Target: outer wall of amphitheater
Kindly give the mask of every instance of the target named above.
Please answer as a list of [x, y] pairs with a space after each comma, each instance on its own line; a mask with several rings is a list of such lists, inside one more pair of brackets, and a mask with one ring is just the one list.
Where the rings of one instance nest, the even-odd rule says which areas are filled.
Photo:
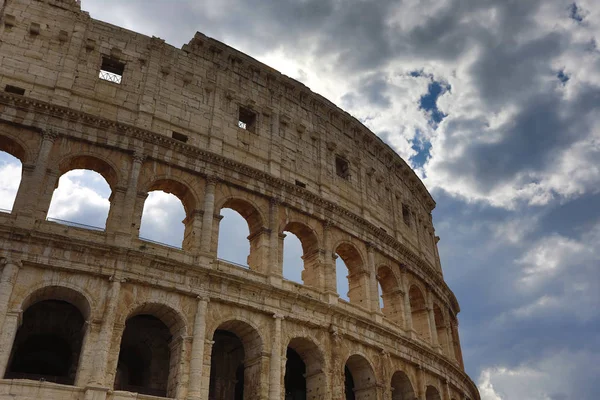
[[[74, 0], [0, 0], [0, 149], [22, 161], [22, 179], [12, 211], [0, 214], [0, 399], [275, 399], [364, 399], [479, 400], [477, 388], [464, 372], [457, 325], [458, 303], [443, 279], [431, 216], [435, 203], [417, 176], [393, 151], [354, 118], [298, 82], [217, 41], [198, 34], [179, 50], [159, 40], [92, 19]], [[97, 171], [111, 187], [110, 208], [104, 231], [47, 221], [48, 207], [60, 176], [76, 168]], [[144, 200], [153, 189], [177, 195], [185, 207], [185, 236], [180, 250], [138, 238]], [[222, 208], [234, 209], [248, 221], [250, 249], [248, 269], [217, 259], [220, 215]], [[283, 231], [298, 235], [304, 252], [303, 285], [282, 278]], [[349, 301], [340, 299], [336, 290], [335, 258], [340, 256], [348, 267]], [[379, 306], [378, 283], [382, 289], [383, 307]]]

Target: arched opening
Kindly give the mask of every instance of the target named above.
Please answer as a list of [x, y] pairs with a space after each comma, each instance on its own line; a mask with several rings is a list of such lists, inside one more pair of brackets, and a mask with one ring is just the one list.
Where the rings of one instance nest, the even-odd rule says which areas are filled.
[[175, 397], [175, 376], [177, 371], [172, 370], [173, 366], [172, 358], [178, 354], [173, 346], [173, 336], [168, 326], [160, 319], [150, 314], [140, 313], [127, 319], [121, 342], [117, 367], [114, 384], [114, 389], [162, 397]]
[[446, 320], [440, 307], [436, 304], [434, 304], [433, 309], [434, 313], [434, 317], [435, 327], [439, 344], [444, 354], [449, 355], [450, 353], [448, 344], [448, 340], [447, 327]]
[[181, 200], [175, 195], [158, 190], [149, 193], [147, 198], [144, 204], [140, 226], [140, 239], [159, 243], [179, 248], [183, 247], [184, 235], [186, 227], [185, 222], [186, 213]]
[[248, 261], [250, 253], [250, 244], [248, 240], [249, 232], [248, 225], [242, 216], [232, 209], [222, 209], [221, 214], [222, 218], [219, 224], [219, 230], [217, 254], [217, 258], [248, 268]]
[[256, 330], [246, 323], [239, 321], [229, 321], [222, 324], [215, 330], [211, 355], [211, 365], [209, 387], [209, 400], [242, 400], [255, 399], [260, 397], [261, 362], [262, 342]]
[[285, 236], [283, 243], [283, 277], [316, 288], [320, 287], [320, 282], [318, 274], [319, 256], [319, 248], [317, 236], [309, 227], [301, 223], [295, 222], [290, 222], [284, 227], [283, 232]]
[[59, 295], [59, 299], [37, 300], [30, 301], [30, 305], [23, 314], [23, 321], [17, 332], [5, 377], [7, 379], [21, 379], [42, 380], [69, 385], [74, 385], [84, 336], [85, 317], [79, 309], [69, 302], [61, 300]]
[[320, 398], [325, 395], [326, 380], [323, 370], [323, 357], [317, 346], [311, 341], [305, 338], [295, 338], [290, 341], [287, 350], [287, 356], [285, 375], [285, 400], [300, 400]]
[[2, 148], [0, 145], [0, 212], [4, 212], [8, 213], [12, 212], [13, 207], [22, 178], [22, 163], [20, 159], [7, 152], [1, 150]]
[[96, 171], [84, 169], [73, 169], [63, 174], [58, 180], [58, 184], [53, 193], [47, 215], [47, 220], [73, 226], [96, 230], [105, 230], [110, 208], [111, 189], [105, 178]]
[[435, 387], [431, 386], [427, 386], [425, 399], [428, 400], [441, 400], [441, 397], [439, 392]]
[[299, 354], [288, 346], [286, 354], [287, 359], [286, 364], [285, 376], [284, 380], [285, 384], [285, 400], [307, 400], [307, 395], [306, 380], [305, 376], [306, 372], [306, 366]]
[[141, 218], [139, 235], [140, 239], [192, 251], [196, 242], [196, 236], [201, 234], [194, 229], [195, 218], [202, 218], [195, 213], [197, 201], [192, 192], [187, 186], [177, 181], [166, 179], [158, 179], [147, 188], [148, 196], [144, 202]]
[[392, 400], [415, 400], [416, 396], [409, 378], [404, 372], [400, 371], [396, 371], [392, 377], [391, 383], [392, 393]]
[[338, 293], [342, 299], [346, 298], [343, 293], [344, 285], [342, 281], [344, 274], [342, 264], [348, 273], [347, 278], [348, 287], [347, 298], [350, 303], [364, 307], [368, 307], [369, 285], [369, 277], [367, 271], [364, 270], [364, 264], [361, 256], [357, 249], [352, 245], [348, 243], [342, 243], [336, 249], [336, 253], [338, 257], [336, 260], [336, 276], [338, 289]]
[[377, 398], [377, 385], [373, 369], [367, 360], [363, 357], [359, 355], [352, 355], [347, 361], [345, 365], [345, 400], [373, 400]]
[[411, 311], [412, 324], [413, 328], [417, 334], [422, 340], [431, 341], [430, 332], [428, 312], [424, 296], [420, 289], [415, 285], [411, 285], [409, 292], [409, 296]]
[[[223, 218], [219, 224], [219, 229], [217, 251], [217, 257], [229, 261], [248, 267], [253, 270], [264, 272], [267, 270], [266, 259], [269, 235], [263, 225], [263, 219], [259, 212], [250, 202], [240, 199], [230, 198], [221, 207], [220, 212]], [[245, 239], [242, 235], [247, 232], [249, 233]]]
[[384, 315], [389, 319], [397, 324], [402, 325], [404, 320], [403, 315], [403, 296], [397, 279], [392, 270], [386, 266], [380, 266], [377, 271], [377, 279], [380, 286], [382, 305], [381, 309]]

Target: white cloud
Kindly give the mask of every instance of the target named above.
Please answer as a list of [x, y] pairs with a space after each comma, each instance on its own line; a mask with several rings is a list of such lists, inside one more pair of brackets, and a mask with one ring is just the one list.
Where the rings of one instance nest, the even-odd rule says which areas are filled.
[[[482, 400], [562, 400], [582, 398], [591, 399], [590, 388], [586, 386], [572, 387], [586, 380], [599, 374], [600, 354], [582, 351], [574, 352], [566, 350], [561, 350], [545, 356], [538, 360], [512, 367], [508, 366], [496, 366], [484, 368], [481, 372], [477, 382]], [[590, 366], [585, 371], [580, 368], [584, 365]]]
[[21, 176], [21, 166], [19, 162], [12, 162], [8, 161], [4, 162], [0, 159], [0, 209], [8, 210], [12, 210], [13, 204], [19, 187]]

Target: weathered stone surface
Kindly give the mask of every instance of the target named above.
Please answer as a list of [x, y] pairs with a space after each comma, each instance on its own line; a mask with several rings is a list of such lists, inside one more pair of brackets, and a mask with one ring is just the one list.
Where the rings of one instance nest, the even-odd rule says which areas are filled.
[[[354, 379], [356, 399], [480, 399], [474, 384], [464, 372], [457, 327], [458, 302], [443, 280], [431, 217], [434, 201], [409, 166], [362, 124], [298, 82], [217, 41], [198, 33], [181, 51], [164, 42], [91, 19], [74, 0], [14, 0], [0, 6], [0, 89], [0, 149], [22, 160], [23, 176], [12, 213], [0, 213], [0, 388], [0, 399], [151, 399], [153, 395], [182, 399], [232, 398], [238, 389], [249, 399], [284, 399], [286, 362], [304, 362], [307, 399], [343, 399], [346, 366]], [[104, 232], [50, 223], [45, 217], [59, 176], [73, 169], [90, 169], [102, 175], [112, 189], [111, 206]], [[143, 203], [152, 189], [176, 194], [186, 208], [185, 237], [180, 250], [138, 239]], [[68, 336], [72, 362], [59, 383], [14, 371], [22, 351], [41, 345], [40, 335]], [[247, 269], [216, 259], [221, 208], [232, 208], [248, 220], [251, 250]], [[282, 279], [283, 231], [299, 236], [304, 252], [303, 285]], [[336, 292], [335, 255], [342, 257], [349, 268], [350, 303], [339, 299]], [[377, 281], [383, 289], [384, 308], [379, 307]], [[65, 310], [73, 317], [61, 326], [58, 322]], [[243, 361], [242, 375], [235, 368]], [[134, 376], [143, 369], [149, 376]]]

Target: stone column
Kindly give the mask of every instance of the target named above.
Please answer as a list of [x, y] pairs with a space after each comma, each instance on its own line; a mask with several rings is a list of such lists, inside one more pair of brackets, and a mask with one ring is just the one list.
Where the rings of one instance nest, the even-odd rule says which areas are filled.
[[427, 291], [427, 309], [429, 320], [430, 332], [432, 344], [433, 346], [438, 348], [439, 351], [440, 345], [439, 340], [437, 334], [437, 327], [435, 322], [435, 318], [433, 304], [433, 294], [429, 288]]
[[340, 352], [342, 341], [341, 335], [336, 326], [331, 326], [330, 330], [331, 336], [331, 368], [330, 372], [331, 390], [332, 398], [340, 398], [344, 391], [345, 367], [342, 363]]
[[337, 292], [335, 259], [337, 258], [333, 251], [331, 243], [331, 229], [333, 225], [331, 221], [325, 221], [323, 224], [323, 238], [324, 258], [323, 256], [324, 285], [323, 289], [326, 295], [328, 303], [337, 303], [339, 296]]
[[[48, 129], [42, 132], [42, 140], [35, 164], [34, 170], [29, 179], [22, 182], [20, 189], [15, 200], [15, 205], [16, 211], [28, 216], [32, 216], [38, 219], [44, 219], [48, 209], [54, 188], [54, 182], [46, 182], [46, 187], [43, 186], [45, 174], [46, 174], [48, 161], [51, 150], [55, 141], [59, 136], [58, 132], [52, 129]], [[33, 223], [33, 220], [29, 222]]]
[[3, 265], [2, 273], [0, 276], [0, 332], [2, 332], [3, 323], [8, 309], [8, 306], [12, 292], [14, 286], [17, 278], [20, 266], [20, 262], [16, 262], [10, 261], [3, 257], [0, 261], [0, 265]]
[[270, 245], [268, 261], [269, 265], [267, 269], [270, 275], [280, 277], [282, 276], [283, 267], [279, 257], [280, 251], [280, 247], [278, 221], [278, 217], [280, 200], [276, 198], [270, 198], [269, 219], [269, 230], [270, 238], [269, 236]]
[[[200, 400], [209, 400], [211, 367], [212, 353], [212, 347], [215, 343], [212, 339], [205, 339], [204, 343], [204, 356], [202, 374], [201, 383], [200, 385], [201, 389]], [[202, 346], [202, 343], [198, 344]]]
[[382, 312], [379, 301], [379, 293], [378, 286], [377, 273], [375, 264], [375, 260], [374, 247], [371, 243], [367, 243], [367, 263], [368, 261], [367, 269], [369, 272], [369, 297], [370, 303], [369, 307], [371, 311], [382, 315]]
[[412, 317], [412, 312], [410, 303], [409, 288], [407, 276], [406, 266], [401, 267], [402, 275], [402, 284], [404, 288], [404, 328], [406, 332], [413, 332]]
[[214, 207], [215, 193], [217, 178], [209, 175], [206, 180], [203, 216], [202, 223], [202, 231], [200, 249], [202, 253], [209, 253], [211, 248], [213, 227], [213, 222], [215, 210]]
[[17, 331], [21, 322], [22, 311], [19, 310], [6, 313], [0, 336], [0, 377], [4, 377], [8, 364], [13, 345]]
[[424, 375], [424, 373], [422, 365], [417, 365], [416, 370], [416, 378], [417, 384], [415, 390], [417, 398], [420, 399], [425, 400], [426, 388], [425, 390], [424, 383], [425, 385], [423, 373]]
[[443, 384], [444, 382], [444, 399], [447, 400], [451, 400], [451, 396], [450, 387], [448, 379], [444, 379]]
[[141, 150], [135, 150], [133, 156], [132, 155], [133, 160], [125, 194], [124, 202], [120, 211], [121, 220], [119, 225], [120, 229], [119, 230], [124, 233], [133, 235], [133, 232], [137, 232], [140, 228], [132, 226], [133, 222], [134, 211], [137, 193], [138, 182], [142, 164], [146, 157]]
[[113, 276], [110, 278], [112, 282], [107, 298], [108, 303], [103, 316], [103, 320], [97, 342], [96, 349], [96, 355], [94, 359], [95, 368], [92, 377], [92, 384], [98, 386], [103, 386], [107, 385], [106, 380], [106, 372], [108, 360], [108, 355], [111, 348], [111, 341], [113, 334], [117, 307], [119, 299], [121, 286], [124, 280]]
[[201, 397], [202, 381], [202, 369], [204, 361], [204, 352], [206, 336], [206, 314], [209, 301], [209, 298], [205, 296], [199, 296], [198, 299], [197, 308], [194, 325], [190, 366], [190, 378], [187, 399], [190, 400], [199, 400]]
[[85, 321], [85, 333], [79, 358], [79, 362], [75, 379], [75, 386], [82, 387], [86, 386], [89, 381], [91, 372], [95, 367], [93, 360], [93, 355], [95, 351], [95, 342], [99, 328], [98, 324], [93, 321]]
[[284, 316], [280, 314], [274, 314], [273, 317], [275, 322], [274, 325], [271, 351], [269, 381], [269, 400], [281, 400], [281, 386], [282, 372], [281, 368], [282, 364], [281, 333], [281, 322], [284, 318]]
[[171, 374], [175, 374], [174, 390], [175, 394], [175, 399], [182, 400], [185, 398], [187, 389], [189, 385], [189, 374], [187, 358], [188, 358], [188, 349], [193, 338], [189, 336], [179, 335], [178, 337], [173, 339], [169, 345], [170, 353], [172, 357], [179, 352], [179, 362], [176, 366], [172, 366], [169, 376], [169, 380], [171, 381]]

